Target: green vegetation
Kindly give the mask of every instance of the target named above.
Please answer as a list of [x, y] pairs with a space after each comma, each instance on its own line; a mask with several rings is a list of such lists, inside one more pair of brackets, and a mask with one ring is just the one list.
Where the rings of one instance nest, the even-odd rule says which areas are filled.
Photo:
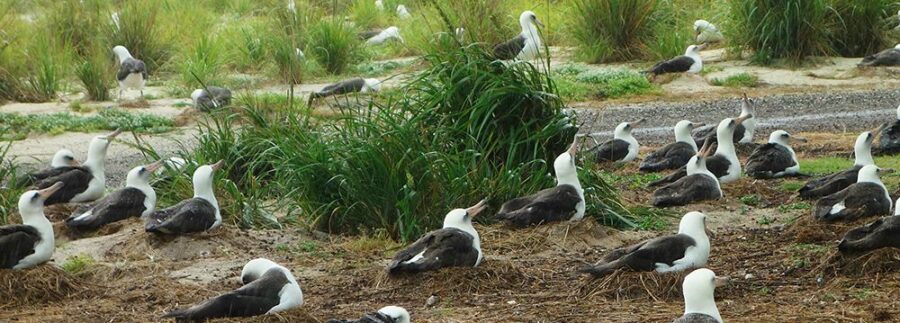
[[76, 275], [82, 273], [87, 269], [94, 264], [94, 259], [88, 255], [78, 255], [69, 258], [61, 265], [61, 269], [67, 273], [72, 275]]
[[759, 206], [761, 202], [762, 202], [760, 197], [755, 194], [751, 194], [753, 195], [745, 195], [740, 197], [740, 200], [742, 204], [750, 206]]
[[110, 97], [109, 92], [113, 83], [113, 76], [115, 72], [111, 67], [108, 60], [108, 56], [102, 50], [95, 48], [75, 66], [75, 73], [77, 77], [82, 84], [88, 98], [95, 101], [107, 101]]
[[[162, 31], [162, 25], [158, 23], [160, 12], [160, 6], [154, 1], [129, 1], [124, 3], [117, 13], [119, 24], [108, 24], [108, 37], [107, 48], [111, 49], [115, 46], [120, 45], [126, 47], [132, 55], [144, 61], [148, 71], [152, 74], [166, 64], [172, 56], [172, 44], [164, 35]], [[170, 32], [179, 33], [178, 27], [168, 26], [173, 28]], [[186, 21], [181, 21], [178, 25], [191, 25]]]
[[[24, 193], [24, 188], [13, 185], [9, 185], [12, 187], [6, 187], [0, 188], [0, 225], [4, 225], [9, 224], [10, 218], [17, 206], [18, 200], [21, 194]], [[0, 183], [9, 183], [17, 180], [18, 166], [10, 160], [8, 155], [12, 146], [12, 142], [7, 142], [4, 146], [0, 147]]]
[[[875, 53], [895, 44], [889, 41], [885, 21], [897, 12], [898, 6], [896, 2], [891, 0], [831, 0], [832, 10], [829, 15], [835, 16], [829, 19], [835, 21], [832, 31], [831, 47], [840, 55], [848, 57], [860, 57]], [[896, 24], [888, 26], [892, 29]]]
[[758, 77], [749, 73], [743, 72], [728, 76], [724, 79], [716, 78], [712, 79], [710, 83], [715, 86], [736, 87], [756, 87], [759, 81]]
[[353, 30], [345, 23], [341, 21], [321, 20], [310, 28], [308, 51], [327, 72], [333, 74], [341, 74], [348, 70], [351, 63], [362, 57], [362, 42]]
[[137, 113], [131, 113], [116, 109], [104, 109], [95, 115], [87, 116], [81, 116], [66, 112], [47, 114], [25, 115], [14, 113], [0, 113], [0, 140], [20, 140], [33, 133], [41, 133], [58, 134], [69, 131], [76, 131], [85, 132], [114, 130], [118, 128], [128, 131], [155, 133], [169, 131], [173, 126], [173, 120], [149, 114]]
[[674, 8], [668, 1], [650, 0], [575, 0], [573, 4], [571, 16], [574, 20], [570, 28], [571, 35], [578, 44], [577, 54], [582, 60], [592, 63], [653, 58], [666, 58], [683, 53], [686, 46], [690, 41], [688, 34], [683, 31], [690, 25], [684, 25], [675, 19], [673, 15]]
[[554, 78], [558, 83], [561, 97], [567, 100], [581, 100], [593, 98], [614, 98], [657, 93], [660, 88], [650, 82], [642, 74], [629, 70], [623, 70], [589, 69], [581, 65], [567, 64], [554, 71]]
[[796, 203], [784, 204], [778, 206], [778, 211], [782, 213], [785, 213], [791, 210], [808, 210], [812, 208], [812, 206], [810, 203], [802, 202], [794, 202]]
[[179, 58], [180, 66], [181, 82], [186, 90], [184, 94], [190, 94], [191, 89], [203, 87], [197, 80], [198, 78], [208, 85], [215, 85], [222, 84], [224, 58], [223, 49], [219, 46], [223, 43], [214, 36], [210, 35], [206, 35], [199, 38], [187, 52]]

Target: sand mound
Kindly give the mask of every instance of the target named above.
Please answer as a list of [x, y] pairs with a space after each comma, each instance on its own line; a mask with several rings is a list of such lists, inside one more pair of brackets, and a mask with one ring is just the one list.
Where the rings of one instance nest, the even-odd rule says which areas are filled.
[[244, 258], [248, 255], [258, 254], [271, 249], [275, 246], [255, 237], [251, 233], [229, 226], [223, 226], [211, 232], [181, 236], [159, 236], [146, 233], [142, 230], [129, 234], [127, 238], [116, 242], [105, 254], [105, 258], [124, 260], [142, 260], [147, 259], [176, 261], [223, 257], [236, 258]]
[[86, 288], [76, 279], [60, 269], [51, 265], [41, 265], [34, 268], [23, 270], [0, 269], [0, 304], [0, 308], [4, 308], [38, 304], [58, 301], [81, 292]]

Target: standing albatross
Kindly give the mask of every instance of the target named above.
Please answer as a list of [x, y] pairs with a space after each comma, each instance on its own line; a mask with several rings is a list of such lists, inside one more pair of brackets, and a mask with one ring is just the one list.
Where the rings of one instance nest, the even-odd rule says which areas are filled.
[[112, 49], [118, 59], [120, 65], [119, 70], [117, 73], [117, 80], [119, 85], [118, 98], [121, 99], [124, 89], [132, 89], [140, 91], [140, 94], [143, 99], [143, 89], [148, 78], [148, 73], [145, 65], [143, 61], [134, 58], [124, 46], [116, 46]]
[[675, 323], [723, 323], [722, 319], [716, 305], [714, 295], [715, 288], [723, 286], [728, 280], [723, 277], [716, 276], [714, 272], [705, 268], [700, 268], [692, 272], [685, 277], [682, 287], [685, 304], [685, 308], [684, 315], [672, 322]]
[[366, 314], [362, 318], [355, 320], [337, 320], [335, 319], [327, 321], [326, 323], [410, 323], [410, 315], [408, 311], [402, 307], [396, 306], [386, 306], [373, 313]]
[[783, 130], [777, 130], [771, 133], [767, 144], [760, 146], [754, 150], [748, 159], [745, 172], [751, 177], [758, 179], [776, 178], [795, 175], [799, 174], [800, 165], [797, 159], [795, 152], [790, 144], [790, 140], [807, 141], [802, 137], [794, 136]]
[[879, 136], [879, 140], [875, 150], [877, 154], [886, 154], [888, 155], [900, 153], [900, 106], [898, 106], [897, 111], [896, 120], [883, 128]]
[[17, 187], [26, 187], [32, 185], [37, 182], [45, 179], [49, 177], [56, 176], [68, 170], [68, 167], [76, 167], [81, 164], [76, 160], [72, 151], [68, 149], [59, 149], [54, 155], [51, 160], [50, 167], [42, 170], [26, 174], [22, 176], [16, 181]]
[[857, 182], [857, 174], [862, 167], [868, 165], [874, 165], [874, 160], [871, 153], [873, 141], [878, 130], [872, 132], [868, 131], [860, 134], [857, 138], [854, 145], [854, 153], [855, 159], [854, 166], [849, 169], [808, 181], [804, 186], [799, 189], [799, 197], [805, 199], [813, 199], [832, 194], [837, 192]]
[[151, 213], [145, 227], [146, 232], [150, 232], [158, 234], [182, 234], [208, 231], [220, 226], [222, 219], [218, 203], [214, 193], [213, 181], [214, 177], [214, 172], [222, 167], [225, 161], [221, 160], [214, 164], [200, 166], [195, 171], [192, 179], [194, 191], [194, 196], [171, 207]]
[[454, 209], [446, 215], [441, 229], [430, 232], [408, 247], [397, 254], [390, 263], [388, 267], [388, 273], [394, 275], [405, 273], [415, 273], [440, 269], [446, 267], [474, 267], [479, 265], [483, 258], [483, 254], [480, 245], [480, 237], [472, 224], [472, 218], [486, 208], [486, 201], [482, 200], [475, 205], [466, 209]]
[[554, 162], [554, 168], [557, 180], [557, 186], [543, 190], [531, 195], [513, 199], [503, 204], [496, 217], [507, 222], [516, 227], [523, 227], [531, 225], [566, 220], [579, 220], [583, 218], [585, 210], [585, 203], [583, 190], [578, 177], [575, 161], [578, 148], [577, 144], [579, 138], [577, 135], [569, 149], [558, 156]]
[[55, 238], [52, 225], [43, 213], [44, 201], [55, 192], [63, 187], [64, 183], [58, 182], [45, 189], [28, 191], [22, 194], [18, 202], [18, 207], [22, 220], [22, 224], [16, 224], [0, 226], [0, 268], [24, 269], [33, 267], [48, 261], [52, 257], [55, 247]]
[[57, 175], [48, 177], [36, 183], [35, 186], [40, 189], [48, 188], [58, 182], [63, 182], [65, 186], [46, 199], [44, 205], [50, 205], [64, 203], [77, 203], [95, 201], [104, 195], [106, 186], [105, 167], [106, 153], [111, 140], [121, 133], [120, 129], [108, 135], [94, 137], [89, 144], [87, 159], [82, 166], [66, 167]]
[[658, 75], [672, 73], [685, 73], [698, 74], [702, 69], [703, 64], [699, 52], [706, 47], [706, 43], [701, 45], [691, 45], [686, 49], [685, 54], [665, 61], [659, 62], [645, 72], [654, 75]]
[[[741, 110], [740, 117], [746, 117], [746, 119], [737, 126], [732, 137], [734, 143], [748, 144], [753, 142], [756, 125], [756, 121], [753, 100], [747, 97], [746, 93], [743, 93], [741, 100]], [[692, 135], [697, 146], [702, 145], [708, 137], [712, 137], [714, 140], [717, 139], [716, 128], [715, 124], [706, 127], [698, 128]]]
[[645, 119], [641, 119], [633, 122], [624, 122], [619, 124], [614, 131], [614, 138], [599, 145], [591, 150], [595, 150], [595, 157], [598, 162], [629, 162], [633, 160], [638, 156], [639, 148], [639, 144], [632, 134], [632, 129], [645, 121]]
[[505, 42], [495, 45], [493, 49], [493, 54], [496, 59], [503, 60], [519, 59], [522, 60], [533, 60], [540, 57], [541, 41], [537, 26], [544, 26], [533, 11], [525, 11], [520, 14], [519, 21], [521, 28], [521, 33], [517, 36]]
[[[721, 121], [717, 127], [717, 148], [715, 154], [707, 159], [706, 165], [708, 170], [718, 178], [720, 184], [730, 183], [740, 178], [741, 172], [741, 165], [737, 157], [733, 140], [731, 139], [736, 128], [739, 125], [746, 119], [752, 117], [752, 115], [735, 118], [728, 118]], [[683, 167], [678, 170], [657, 181], [650, 183], [649, 186], [652, 187], [672, 183], [687, 175], [686, 167]]]
[[705, 267], [709, 256], [710, 244], [706, 226], [706, 215], [700, 212], [690, 212], [681, 217], [678, 234], [664, 236], [643, 241], [639, 243], [612, 251], [595, 265], [583, 267], [580, 271], [599, 277], [606, 276], [621, 268], [644, 272], [655, 271], [659, 273], [677, 272], [692, 268]]
[[290, 270], [270, 260], [262, 258], [257, 258], [247, 263], [242, 269], [241, 280], [243, 286], [231, 292], [226, 293], [186, 309], [173, 311], [166, 314], [162, 318], [174, 318], [179, 321], [203, 321], [214, 318], [233, 317], [247, 317], [281, 312], [303, 305], [303, 294], [301, 288]]
[[862, 61], [858, 65], [859, 67], [878, 66], [900, 66], [900, 44], [898, 44], [893, 48], [887, 49], [875, 54], [864, 57]]
[[672, 169], [676, 169], [685, 165], [698, 151], [697, 145], [691, 136], [691, 129], [704, 125], [701, 123], [693, 123], [687, 120], [681, 120], [674, 126], [675, 142], [667, 145], [649, 154], [641, 163], [639, 169], [640, 171], [651, 172]]
[[711, 139], [709, 139], [700, 150], [690, 159], [686, 165], [687, 175], [654, 191], [653, 195], [652, 204], [657, 207], [679, 206], [706, 200], [714, 200], [724, 197], [718, 179], [706, 168], [706, 162], [711, 150]]
[[873, 165], [866, 165], [859, 170], [857, 182], [838, 192], [824, 197], [818, 201], [813, 211], [816, 219], [827, 221], [850, 221], [865, 217], [880, 215], [888, 215], [892, 208], [892, 201], [886, 188], [878, 176], [881, 174], [892, 173], [894, 169], [883, 169]]
[[156, 204], [156, 194], [150, 183], [150, 177], [163, 165], [163, 161], [158, 161], [148, 165], [135, 167], [127, 174], [125, 187], [114, 192], [95, 202], [79, 206], [71, 216], [66, 219], [66, 225], [71, 228], [81, 230], [95, 230], [106, 224], [122, 220], [131, 217], [145, 217], [154, 212]]

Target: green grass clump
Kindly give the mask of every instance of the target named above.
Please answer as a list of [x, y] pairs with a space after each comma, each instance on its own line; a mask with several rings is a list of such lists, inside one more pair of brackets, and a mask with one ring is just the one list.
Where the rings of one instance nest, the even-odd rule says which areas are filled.
[[[132, 56], [145, 62], [147, 70], [152, 74], [172, 58], [172, 50], [170, 41], [164, 37], [162, 26], [159, 22], [160, 7], [158, 2], [150, 0], [126, 1], [118, 12], [119, 26], [108, 24], [108, 37], [106, 46], [111, 51], [114, 46], [120, 45], [126, 47]], [[181, 23], [190, 23], [183, 20]]]
[[576, 75], [574, 80], [599, 86], [598, 96], [609, 98], [617, 98], [625, 96], [647, 94], [657, 91], [657, 87], [650, 82], [646, 77], [637, 72], [629, 70], [593, 70]]
[[794, 64], [798, 64], [804, 57], [829, 54], [831, 50], [828, 35], [830, 29], [828, 16], [831, 9], [827, 0], [748, 0], [744, 1], [732, 1], [729, 15], [731, 26], [725, 30], [726, 36], [737, 52], [745, 48], [753, 51], [752, 61], [762, 64], [770, 64], [779, 59], [785, 59]]
[[572, 8], [570, 32], [578, 46], [576, 54], [580, 59], [590, 63], [631, 60], [641, 58], [667, 58], [683, 52], [690, 37], [679, 30], [678, 22], [671, 13], [675, 9], [665, 1], [652, 0], [574, 0]]
[[61, 264], [61, 269], [69, 274], [74, 275], [79, 274], [83, 272], [87, 269], [94, 264], [94, 259], [88, 255], [78, 255], [69, 258]]
[[57, 46], [48, 38], [39, 37], [32, 43], [32, 47], [27, 50], [26, 54], [29, 58], [26, 64], [31, 72], [26, 75], [24, 79], [24, 88], [18, 100], [25, 102], [46, 102], [57, 98], [58, 93], [63, 87], [63, 80], [68, 71], [68, 53]]
[[351, 27], [342, 21], [323, 20], [311, 26], [307, 54], [312, 56], [329, 74], [341, 74], [348, 70], [350, 64], [362, 58], [363, 49], [362, 42]]
[[95, 115], [87, 116], [80, 116], [67, 112], [48, 114], [41, 114], [25, 115], [14, 113], [0, 113], [0, 140], [20, 140], [25, 138], [30, 134], [38, 133], [59, 134], [70, 131], [86, 132], [114, 130], [120, 128], [124, 130], [149, 133], [158, 133], [171, 130], [174, 126], [173, 120], [149, 114], [139, 113], [131, 113], [116, 109], [104, 109]]
[[358, 28], [365, 29], [382, 28], [387, 25], [387, 8], [383, 11], [377, 8], [374, 0], [352, 0], [349, 10], [351, 19]]
[[106, 1], [98, 0], [58, 0], [49, 10], [45, 18], [51, 35], [60, 43], [73, 50], [76, 55], [83, 57], [91, 55], [94, 48], [98, 43], [97, 39], [108, 19], [100, 12], [106, 12]]
[[728, 76], [724, 79], [716, 78], [712, 79], [710, 83], [715, 86], [734, 87], [754, 87], [758, 86], [759, 81], [758, 77], [749, 73], [743, 72]]
[[201, 80], [206, 84], [210, 85], [222, 83], [224, 59], [222, 44], [218, 38], [211, 35], [206, 35], [198, 39], [191, 48], [187, 50], [180, 59], [180, 73], [182, 83], [188, 93], [194, 89], [203, 87], [198, 83], [197, 78]]
[[[25, 188], [18, 185], [6, 185], [0, 189], [0, 225], [8, 225], [10, 218], [15, 212], [20, 195], [24, 193]], [[13, 162], [9, 155], [10, 149], [12, 146], [12, 142], [7, 142], [4, 146], [0, 147], [0, 183], [12, 183], [17, 181], [18, 165]]]
[[113, 76], [115, 72], [111, 67], [112, 66], [109, 61], [109, 57], [104, 50], [95, 46], [95, 49], [84, 58], [79, 59], [76, 63], [74, 70], [86, 93], [87, 98], [96, 101], [105, 101], [110, 99], [109, 91], [113, 85]]
[[[881, 51], [885, 48], [893, 46], [889, 39], [886, 24], [888, 18], [896, 14], [898, 7], [896, 1], [888, 0], [831, 0], [833, 9], [830, 13], [835, 21], [832, 36], [831, 46], [839, 55], [847, 57], [860, 57]], [[893, 28], [897, 24], [891, 24], [888, 28]]]

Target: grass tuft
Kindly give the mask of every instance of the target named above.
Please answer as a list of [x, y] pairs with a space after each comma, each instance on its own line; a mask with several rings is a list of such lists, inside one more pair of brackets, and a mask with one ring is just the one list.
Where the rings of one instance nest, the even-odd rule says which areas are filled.
[[145, 62], [148, 71], [152, 73], [168, 62], [172, 55], [170, 42], [163, 37], [162, 26], [158, 21], [160, 6], [156, 1], [129, 1], [124, 3], [122, 9], [118, 11], [119, 25], [112, 23], [108, 24], [108, 38], [107, 47], [110, 51], [114, 46], [121, 45], [127, 48], [134, 57]]
[[309, 37], [308, 54], [311, 54], [315, 59], [328, 73], [335, 74], [341, 74], [348, 70], [349, 66], [362, 58], [362, 42], [351, 27], [342, 21], [322, 20], [311, 27]]
[[724, 79], [716, 78], [712, 79], [710, 83], [715, 86], [734, 87], [754, 87], [758, 86], [759, 81], [758, 77], [749, 73], [743, 72], [728, 76]]
[[94, 264], [94, 259], [87, 255], [79, 255], [68, 258], [61, 266], [61, 269], [67, 273], [72, 275], [76, 275], [82, 273]]
[[730, 9], [730, 27], [725, 30], [727, 38], [737, 52], [744, 48], [753, 50], [751, 61], [762, 64], [770, 64], [779, 59], [786, 59], [793, 64], [799, 64], [804, 57], [815, 55], [825, 55], [831, 52], [828, 42], [829, 23], [827, 17], [831, 9], [828, 4], [828, 0], [749, 0], [745, 1], [732, 1]]
[[668, 2], [656, 0], [574, 0], [571, 15], [573, 21], [570, 27], [570, 32], [578, 46], [575, 54], [581, 59], [589, 63], [630, 60], [640, 58], [668, 58], [683, 52], [689, 39], [687, 34], [678, 32], [678, 22], [671, 13], [674, 9]]
[[111, 68], [108, 57], [103, 50], [95, 47], [93, 51], [86, 54], [87, 56], [76, 63], [75, 69], [75, 74], [84, 88], [87, 98], [96, 101], [105, 101], [110, 99], [109, 91], [114, 84], [112, 76], [115, 72]]

